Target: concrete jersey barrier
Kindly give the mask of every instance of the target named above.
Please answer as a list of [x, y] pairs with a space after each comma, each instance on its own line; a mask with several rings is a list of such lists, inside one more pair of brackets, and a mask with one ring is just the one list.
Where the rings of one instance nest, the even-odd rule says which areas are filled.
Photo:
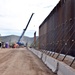
[[31, 51], [41, 59], [44, 63], [44, 64], [48, 65], [46, 66], [48, 67], [55, 73], [57, 73], [57, 75], [75, 75], [75, 70], [66, 64], [51, 57], [41, 52], [34, 49], [30, 49], [29, 47], [30, 52]]

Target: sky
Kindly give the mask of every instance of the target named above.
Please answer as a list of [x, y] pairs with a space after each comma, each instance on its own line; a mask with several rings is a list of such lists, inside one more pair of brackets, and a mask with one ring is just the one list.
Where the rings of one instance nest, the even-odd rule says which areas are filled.
[[34, 35], [35, 30], [36, 32], [38, 37], [39, 33], [38, 35], [39, 31], [39, 27], [40, 25], [49, 14], [59, 1], [60, 0], [0, 0], [0, 35], [3, 36], [12, 35], [16, 35], [20, 36], [25, 28], [27, 24], [32, 13], [34, 13], [34, 14], [25, 33], [24, 36], [26, 36], [33, 37]]

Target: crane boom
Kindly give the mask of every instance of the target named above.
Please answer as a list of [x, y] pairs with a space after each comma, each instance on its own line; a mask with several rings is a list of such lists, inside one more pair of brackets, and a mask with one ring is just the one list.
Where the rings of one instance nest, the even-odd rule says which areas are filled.
[[20, 41], [24, 34], [27, 29], [28, 26], [31, 20], [34, 13], [32, 13], [32, 14], [24, 30], [23, 31], [23, 32], [19, 38], [18, 43], [20, 43]]

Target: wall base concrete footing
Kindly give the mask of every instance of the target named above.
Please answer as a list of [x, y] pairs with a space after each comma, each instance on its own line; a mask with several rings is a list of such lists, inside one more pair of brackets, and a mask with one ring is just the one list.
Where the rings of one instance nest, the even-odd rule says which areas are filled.
[[72, 68], [66, 64], [51, 57], [39, 51], [32, 48], [29, 48], [30, 52], [31, 51], [37, 56], [44, 62], [45, 65], [46, 63], [47, 67], [48, 67], [55, 73], [57, 73], [57, 75], [75, 75], [75, 69]]

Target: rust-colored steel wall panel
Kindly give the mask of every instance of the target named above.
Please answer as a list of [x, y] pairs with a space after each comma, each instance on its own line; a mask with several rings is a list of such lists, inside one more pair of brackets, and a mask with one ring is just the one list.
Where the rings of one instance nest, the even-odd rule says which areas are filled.
[[[43, 24], [41, 28], [40, 26], [40, 28], [39, 32], [40, 30], [39, 35], [39, 45], [40, 43], [39, 48], [44, 49], [46, 49], [46, 37], [47, 27], [47, 23], [45, 21], [44, 26]], [[42, 32], [43, 30], [43, 34]], [[40, 36], [41, 36], [41, 37], [40, 38]]]
[[[49, 50], [57, 52], [58, 52], [62, 51], [60, 52], [65, 53], [70, 49], [70, 50], [68, 54], [72, 55], [72, 52], [74, 57], [75, 55], [75, 43], [74, 45], [75, 39], [75, 0], [61, 0], [49, 15], [44, 21], [39, 28], [39, 34], [40, 40], [39, 38], [40, 45], [39, 43], [40, 47], [40, 48]], [[44, 44], [44, 47], [41, 45]]]

